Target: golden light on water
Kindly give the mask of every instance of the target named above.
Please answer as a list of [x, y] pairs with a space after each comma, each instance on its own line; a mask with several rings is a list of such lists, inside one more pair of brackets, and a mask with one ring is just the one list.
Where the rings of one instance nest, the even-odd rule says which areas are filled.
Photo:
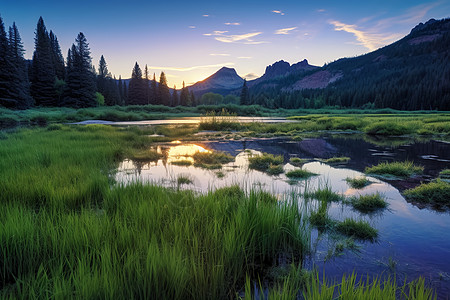
[[[201, 146], [194, 144], [185, 144], [183, 145], [173, 146], [169, 148], [168, 152], [167, 153], [167, 161], [168, 163], [182, 161], [189, 161], [192, 163], [194, 163], [193, 155], [198, 152], [203, 153], [208, 153], [212, 152], [206, 149]], [[181, 143], [180, 141], [171, 142], [175, 144]]]

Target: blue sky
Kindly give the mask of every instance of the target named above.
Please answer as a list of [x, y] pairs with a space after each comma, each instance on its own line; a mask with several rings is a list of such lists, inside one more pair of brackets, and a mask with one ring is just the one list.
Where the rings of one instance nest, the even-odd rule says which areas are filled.
[[450, 1], [385, 0], [373, 1], [255, 1], [143, 1], [139, 0], [119, 1], [98, 1], [92, 0], [64, 1], [6, 0], [0, 2], [0, 14], [7, 27], [15, 21], [21, 34], [26, 50], [26, 57], [31, 58], [34, 45], [34, 32], [39, 15], [43, 17], [48, 30], [52, 30], [58, 37], [64, 56], [80, 30], [86, 35], [92, 52], [93, 62], [96, 66], [101, 55], [105, 56], [110, 72], [117, 76], [130, 77], [135, 60], [143, 68], [147, 63], [151, 73], [165, 71], [170, 85], [180, 87], [183, 80], [189, 85], [208, 76], [223, 66], [234, 67], [241, 76], [262, 76], [266, 66], [282, 59], [294, 63], [306, 58], [312, 64], [320, 66], [335, 59], [363, 54], [393, 42], [408, 34], [412, 27], [431, 18], [441, 19], [450, 16]]

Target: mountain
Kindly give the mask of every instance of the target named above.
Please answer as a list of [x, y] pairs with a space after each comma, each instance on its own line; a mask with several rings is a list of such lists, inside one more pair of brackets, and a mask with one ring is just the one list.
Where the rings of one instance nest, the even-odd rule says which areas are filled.
[[[266, 74], [249, 84], [250, 92], [254, 103], [272, 107], [283, 107], [287, 108], [332, 106], [355, 107], [387, 107], [406, 110], [419, 109], [429, 109], [450, 110], [450, 19], [438, 20], [431, 19], [424, 24], [420, 23], [404, 38], [394, 43], [367, 54], [352, 58], [343, 58], [320, 68], [308, 68], [298, 72], [289, 72], [290, 68], [286, 62], [280, 61], [266, 68]], [[299, 65], [306, 65], [303, 61]]]
[[232, 90], [240, 89], [243, 85], [244, 79], [239, 76], [234, 68], [223, 67], [215, 73], [209, 77], [190, 86], [189, 87], [189, 91], [193, 91], [197, 98], [207, 92], [212, 92], [224, 95], [229, 94]]

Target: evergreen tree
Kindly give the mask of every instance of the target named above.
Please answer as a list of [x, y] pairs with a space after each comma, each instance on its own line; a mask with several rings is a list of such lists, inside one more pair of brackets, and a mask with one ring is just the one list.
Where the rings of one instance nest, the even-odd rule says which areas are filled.
[[190, 100], [192, 104], [192, 106], [197, 106], [197, 102], [194, 94], [192, 90], [190, 93]]
[[174, 85], [173, 91], [172, 95], [171, 106], [176, 106], [180, 105], [180, 99], [178, 95], [178, 93], [176, 89], [176, 86]]
[[180, 105], [185, 106], [190, 106], [192, 105], [190, 97], [188, 88], [185, 86], [185, 82], [183, 80], [183, 86], [181, 90], [180, 97]]
[[151, 82], [151, 86], [150, 90], [151, 96], [151, 104], [160, 104], [160, 100], [158, 98], [158, 92], [156, 80], [156, 76], [154, 72], [153, 77], [153, 78]]
[[97, 105], [96, 96], [96, 89], [95, 76], [92, 70], [92, 65], [89, 46], [83, 33], [80, 32], [77, 37], [75, 42], [72, 46], [67, 59], [68, 63], [67, 74], [66, 78], [67, 86], [63, 105], [77, 108], [84, 107], [91, 107]]
[[62, 55], [58, 40], [56, 36], [51, 30], [49, 34], [49, 35], [52, 52], [52, 59], [55, 71], [55, 74], [58, 79], [64, 79], [65, 77], [65, 68], [64, 59]]
[[146, 104], [150, 104], [151, 103], [151, 99], [149, 79], [149, 75], [148, 68], [147, 64], [145, 65], [144, 74], [144, 88], [145, 94]]
[[124, 100], [124, 94], [123, 83], [121, 77], [122, 76], [119, 76], [118, 85], [118, 89], [120, 97], [120, 101], [119, 105], [124, 105], [125, 101]]
[[97, 78], [97, 88], [98, 92], [102, 94], [104, 98], [105, 105], [117, 105], [121, 103], [121, 98], [117, 84], [115, 79], [112, 78], [111, 74], [108, 70], [106, 61], [103, 54], [100, 59], [99, 64]]
[[160, 104], [168, 106], [170, 105], [171, 98], [170, 91], [168, 87], [166, 77], [164, 72], [161, 72], [159, 84], [159, 92], [160, 100], [161, 100]]
[[137, 62], [136, 62], [134, 67], [132, 71], [132, 74], [128, 89], [128, 104], [143, 105], [147, 104], [146, 101], [147, 101], [145, 93], [145, 85], [144, 80], [142, 77], [142, 72]]
[[34, 51], [30, 77], [31, 83], [31, 93], [37, 105], [46, 106], [55, 106], [57, 105], [56, 101], [57, 97], [54, 86], [56, 74], [53, 62], [53, 53], [49, 36], [42, 17], [39, 17], [35, 35], [35, 51]]
[[7, 107], [15, 107], [17, 104], [17, 100], [13, 98], [10, 92], [11, 77], [14, 72], [14, 68], [11, 59], [11, 54], [8, 39], [2, 18], [0, 16], [0, 105]]
[[242, 88], [240, 98], [240, 105], [247, 105], [251, 104], [248, 102], [250, 102], [248, 89], [246, 79], [244, 79], [243, 87]]
[[127, 105], [129, 104], [128, 101], [129, 97], [128, 99], [128, 90], [126, 82], [124, 82], [123, 87], [123, 97], [124, 95], [123, 101], [123, 105]]
[[17, 100], [16, 108], [24, 109], [29, 107], [33, 104], [33, 100], [30, 95], [30, 87], [28, 77], [28, 72], [25, 59], [23, 58], [24, 51], [20, 35], [15, 23], [13, 23], [13, 26], [9, 28], [9, 39], [10, 55], [11, 61], [13, 65], [13, 75], [11, 78], [11, 82], [10, 89], [12, 97]]

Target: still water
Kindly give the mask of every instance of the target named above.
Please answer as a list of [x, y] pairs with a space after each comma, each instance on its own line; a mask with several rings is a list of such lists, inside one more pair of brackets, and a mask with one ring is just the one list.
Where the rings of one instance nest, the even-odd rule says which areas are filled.
[[[306, 268], [314, 268], [332, 278], [339, 279], [343, 273], [350, 274], [354, 271], [361, 275], [395, 276], [398, 282], [423, 276], [437, 291], [439, 298], [446, 298], [450, 293], [450, 213], [407, 202], [400, 191], [436, 177], [441, 170], [450, 167], [450, 144], [442, 141], [375, 140], [362, 136], [346, 136], [338, 135], [305, 139], [301, 141], [293, 141], [285, 139], [259, 139], [240, 141], [211, 141], [196, 143], [184, 143], [176, 142], [158, 145], [154, 148], [165, 156], [156, 162], [138, 162], [126, 160], [120, 164], [116, 177], [116, 181], [125, 183], [138, 180], [176, 188], [191, 189], [200, 192], [206, 192], [220, 187], [238, 184], [247, 190], [251, 188], [261, 188], [283, 198], [286, 193], [312, 191], [318, 188], [328, 186], [335, 192], [347, 196], [366, 194], [381, 193], [389, 204], [388, 210], [372, 215], [362, 214], [341, 203], [332, 203], [329, 209], [329, 214], [333, 219], [340, 220], [349, 217], [366, 220], [379, 232], [378, 238], [373, 242], [356, 241], [357, 249], [348, 249], [337, 255], [333, 251], [337, 239], [333, 234], [321, 233], [313, 228], [311, 246], [313, 250], [304, 263]], [[410, 160], [424, 167], [424, 175], [420, 177], [401, 181], [393, 180], [386, 182], [376, 178], [367, 177], [372, 183], [362, 189], [352, 189], [344, 179], [362, 176], [364, 168], [384, 161], [403, 161]], [[302, 168], [317, 174], [309, 179], [293, 181], [287, 178], [285, 174], [273, 176], [248, 168], [248, 156], [264, 152], [284, 156], [284, 172], [298, 168], [288, 163], [291, 157], [311, 159]], [[208, 170], [192, 166], [175, 165], [177, 161], [193, 161], [192, 156], [195, 152], [224, 151], [234, 156], [236, 161], [223, 165], [221, 170]], [[328, 158], [333, 156], [346, 156], [352, 159], [346, 164], [332, 166], [319, 162], [313, 158]], [[190, 178], [191, 184], [177, 184], [178, 177]], [[298, 197], [298, 201], [304, 202], [303, 197]]]

